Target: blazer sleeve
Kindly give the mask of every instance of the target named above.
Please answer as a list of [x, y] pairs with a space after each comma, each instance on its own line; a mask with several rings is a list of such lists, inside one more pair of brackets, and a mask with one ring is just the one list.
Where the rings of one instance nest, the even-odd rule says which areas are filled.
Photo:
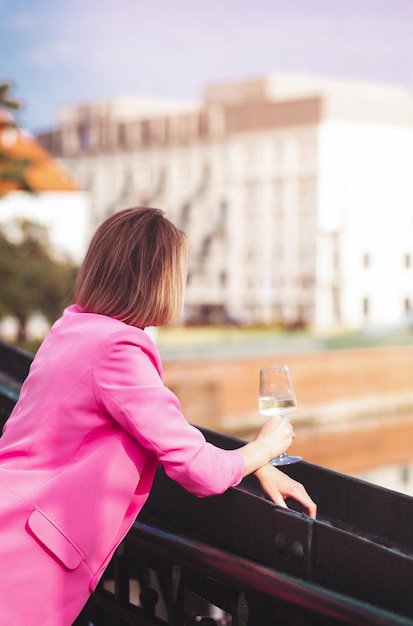
[[[94, 389], [97, 400], [107, 413], [145, 448], [155, 453], [169, 477], [176, 481], [187, 490], [200, 497], [221, 493], [242, 481], [244, 469], [243, 459], [238, 452], [223, 450], [207, 442], [201, 432], [189, 423], [183, 415], [178, 398], [163, 383], [159, 356], [154, 345], [148, 344], [143, 347], [132, 337], [113, 336], [104, 345], [94, 367]], [[144, 332], [133, 329], [139, 334]]]

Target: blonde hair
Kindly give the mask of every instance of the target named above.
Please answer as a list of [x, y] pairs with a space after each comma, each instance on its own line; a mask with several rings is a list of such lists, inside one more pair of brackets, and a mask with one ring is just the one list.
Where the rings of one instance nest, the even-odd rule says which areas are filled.
[[74, 298], [76, 303], [86, 311], [110, 316], [137, 327], [160, 326], [168, 324], [174, 316], [182, 312], [184, 290], [188, 261], [188, 244], [186, 235], [169, 220], [161, 210], [154, 208], [134, 207], [113, 214], [99, 226], [92, 239], [76, 280]]

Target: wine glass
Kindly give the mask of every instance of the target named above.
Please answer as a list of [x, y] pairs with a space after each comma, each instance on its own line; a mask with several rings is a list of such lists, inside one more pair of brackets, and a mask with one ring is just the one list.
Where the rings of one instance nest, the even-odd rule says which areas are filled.
[[[279, 366], [268, 366], [260, 369], [259, 400], [259, 414], [266, 416], [272, 416], [287, 415], [296, 409], [297, 403], [291, 377], [288, 366], [283, 365]], [[284, 465], [293, 463], [303, 460], [298, 456], [290, 456], [284, 453], [270, 461], [274, 465]]]

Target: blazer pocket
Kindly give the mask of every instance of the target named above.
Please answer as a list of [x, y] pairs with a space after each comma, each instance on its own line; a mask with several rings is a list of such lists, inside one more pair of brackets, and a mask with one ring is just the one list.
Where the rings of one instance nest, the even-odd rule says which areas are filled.
[[62, 564], [71, 570], [75, 569], [84, 560], [85, 555], [75, 543], [46, 515], [37, 509], [35, 509], [28, 518], [28, 526], [37, 539], [60, 560]]

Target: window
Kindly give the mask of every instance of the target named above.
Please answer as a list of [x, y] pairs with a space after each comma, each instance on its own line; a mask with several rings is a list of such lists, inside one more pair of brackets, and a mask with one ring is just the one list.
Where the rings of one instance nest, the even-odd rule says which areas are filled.
[[82, 151], [86, 151], [89, 149], [90, 145], [90, 138], [89, 127], [85, 124], [83, 124], [79, 126], [78, 130], [79, 146], [81, 150]]
[[367, 268], [370, 267], [370, 260], [371, 262], [370, 256], [368, 253], [364, 253], [362, 259], [362, 263], [363, 267]]
[[126, 148], [127, 146], [127, 133], [126, 126], [124, 123], [120, 123], [117, 128], [118, 140], [118, 146], [121, 148]]

